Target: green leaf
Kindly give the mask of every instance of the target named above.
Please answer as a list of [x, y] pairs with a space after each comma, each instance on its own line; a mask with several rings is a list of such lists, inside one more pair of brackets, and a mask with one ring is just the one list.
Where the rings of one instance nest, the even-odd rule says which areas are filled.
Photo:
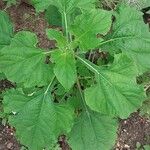
[[36, 9], [37, 12], [43, 11], [49, 7], [49, 5], [53, 5], [57, 7], [62, 14], [63, 14], [64, 11], [67, 15], [69, 13], [71, 14], [75, 9], [75, 8], [79, 7], [80, 8], [86, 8], [84, 9], [90, 8], [94, 5], [92, 4], [97, 0], [43, 0], [45, 1], [41, 0], [31, 0], [31, 2]]
[[96, 48], [102, 40], [102, 38], [97, 38], [97, 34], [105, 35], [110, 29], [111, 25], [111, 13], [107, 11], [103, 10], [98, 10], [94, 9], [92, 10], [87, 12], [87, 11], [77, 17], [74, 23], [71, 27], [70, 29], [73, 35], [75, 35], [75, 42], [79, 42], [78, 43], [81, 49], [85, 51]]
[[68, 133], [71, 129], [73, 123], [74, 113], [73, 109], [65, 104], [57, 104], [52, 102], [52, 97], [49, 93], [45, 92], [42, 90], [38, 92], [31, 96], [27, 96], [14, 90], [13, 91], [7, 92], [7, 93], [4, 97], [4, 107], [6, 112], [16, 112], [16, 115], [12, 116], [9, 120], [10, 124], [16, 128], [16, 132], [17, 136], [21, 142], [22, 144], [26, 145], [29, 149], [36, 150], [40, 150], [51, 145], [53, 142], [57, 142], [57, 139], [59, 135]]
[[60, 12], [59, 12], [57, 7], [52, 5], [50, 5], [46, 11], [45, 13], [45, 17], [49, 24], [55, 26], [60, 26], [61, 28], [62, 24], [62, 17]]
[[0, 73], [0, 80], [6, 79], [6, 77], [4, 73]]
[[20, 31], [22, 32], [18, 32], [12, 40], [11, 45], [13, 47], [36, 47], [36, 46], [38, 42], [38, 40], [36, 34], [33, 33], [28, 31]]
[[48, 8], [51, 3], [50, 4], [51, 0], [31, 0], [31, 4], [35, 7], [36, 11], [36, 12], [40, 12], [43, 11]]
[[150, 118], [150, 100], [148, 99], [149, 100], [145, 101], [140, 109], [140, 114], [146, 116]]
[[57, 86], [56, 91], [55, 89], [55, 94], [59, 96], [63, 96], [66, 92], [66, 91], [63, 86], [59, 83]]
[[95, 8], [95, 2], [98, 0], [78, 0], [77, 7], [81, 9], [90, 10], [94, 8]]
[[81, 114], [79, 118], [77, 118], [74, 126], [70, 134], [69, 139], [69, 143], [72, 149], [75, 150], [107, 150], [112, 148], [115, 142], [116, 137], [117, 125], [116, 121], [108, 117], [95, 112], [90, 111], [86, 113], [85, 112]]
[[80, 94], [78, 89], [74, 88], [73, 87], [72, 92], [70, 95], [72, 95], [68, 98], [67, 102], [69, 106], [70, 104], [75, 110], [76, 115], [80, 114], [80, 111], [84, 108]]
[[[2, 49], [0, 52], [0, 72], [4, 72], [7, 78], [12, 81], [15, 82], [19, 83], [23, 83], [25, 87], [41, 86], [46, 85], [50, 82], [53, 75], [53, 67], [51, 64], [47, 64], [45, 63], [46, 57], [44, 53], [41, 49], [34, 47], [36, 44], [37, 40], [35, 36], [31, 33], [25, 32], [21, 33], [18, 33], [14, 38], [11, 45]], [[26, 39], [22, 38], [26, 36]]]
[[52, 29], [47, 29], [46, 31], [47, 35], [50, 40], [56, 40], [57, 42], [57, 46], [61, 49], [65, 49], [67, 46], [67, 41], [65, 37], [63, 36], [62, 32]]
[[19, 90], [11, 89], [12, 90], [8, 90], [5, 94], [4, 98], [5, 100], [4, 99], [3, 104], [5, 112], [5, 113], [10, 114], [12, 112], [16, 112], [14, 113], [21, 111], [25, 104], [28, 103], [29, 97], [24, 95]]
[[64, 52], [60, 51], [56, 51], [56, 52], [52, 54], [52, 58], [55, 63], [54, 70], [54, 72], [58, 80], [66, 90], [68, 90], [72, 87], [75, 82], [77, 77], [76, 68], [75, 59], [73, 53], [68, 51]]
[[12, 24], [9, 19], [8, 15], [3, 11], [0, 11], [0, 49], [1, 49], [5, 46], [9, 45], [11, 41], [11, 39], [13, 36], [13, 28]]
[[150, 68], [150, 48], [149, 50], [150, 44], [150, 34], [147, 26], [144, 24], [142, 16], [142, 13], [134, 8], [128, 7], [130, 6], [121, 5], [118, 9], [115, 15], [115, 19], [116, 17], [112, 30], [112, 32], [107, 36], [106, 41], [102, 42], [101, 44], [103, 45], [103, 49], [107, 50], [112, 53], [113, 52], [119, 52], [121, 51], [127, 55], [132, 59], [134, 60], [136, 67], [140, 75], [141, 74]]
[[144, 150], [150, 150], [150, 145], [145, 145], [144, 148]]
[[137, 110], [142, 104], [145, 98], [144, 88], [136, 84], [136, 72], [134, 66], [134, 65], [130, 59], [124, 55], [117, 55], [115, 59], [115, 63], [108, 67], [99, 67], [91, 63], [80, 58], [81, 61], [94, 72], [95, 72], [96, 78], [96, 84], [85, 90], [85, 99], [87, 104], [91, 109], [102, 113], [103, 114], [107, 114], [113, 116], [117, 116], [121, 118], [125, 118], [129, 116], [129, 114]]

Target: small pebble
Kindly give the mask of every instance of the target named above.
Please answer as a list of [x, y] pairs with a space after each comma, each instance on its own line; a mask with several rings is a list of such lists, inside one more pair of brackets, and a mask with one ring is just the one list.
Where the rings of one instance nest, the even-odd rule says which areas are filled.
[[127, 130], [125, 129], [122, 130], [125, 132], [127, 132]]
[[13, 135], [13, 132], [9, 133], [12, 135]]
[[7, 146], [8, 149], [11, 149], [13, 145], [13, 143], [8, 143]]
[[130, 146], [126, 144], [123, 146], [126, 148], [130, 148]]

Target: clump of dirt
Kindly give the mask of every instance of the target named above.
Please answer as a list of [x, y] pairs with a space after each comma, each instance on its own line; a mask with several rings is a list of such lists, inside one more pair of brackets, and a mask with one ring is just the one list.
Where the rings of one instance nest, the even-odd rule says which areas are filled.
[[1, 80], [0, 81], [0, 93], [3, 91], [7, 88], [10, 88], [8, 89], [15, 87], [15, 86], [16, 85], [11, 82], [5, 79]]
[[60, 146], [62, 150], [71, 150], [71, 149], [68, 144], [66, 138], [66, 137], [67, 136], [63, 135], [59, 137], [58, 143]]
[[20, 146], [21, 148], [20, 143], [19, 145], [15, 137], [14, 136], [14, 129], [8, 126], [4, 126], [0, 124], [0, 150], [20, 150]]
[[4, 9], [5, 7], [5, 3], [1, 0], [0, 3], [0, 10]]
[[136, 148], [136, 144], [139, 143], [142, 145], [145, 145], [150, 144], [150, 120], [146, 118], [140, 116], [139, 113], [133, 113], [129, 118], [125, 120], [121, 120], [118, 132], [118, 138], [116, 143], [116, 147], [115, 150], [135, 150]]

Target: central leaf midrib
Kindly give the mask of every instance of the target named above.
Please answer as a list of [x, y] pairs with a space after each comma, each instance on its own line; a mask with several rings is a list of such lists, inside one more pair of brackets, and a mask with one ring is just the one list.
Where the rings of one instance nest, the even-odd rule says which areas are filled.
[[[37, 128], [40, 121], [42, 110], [43, 112], [43, 107], [45, 100], [45, 95], [43, 95], [43, 97], [40, 103], [41, 103], [41, 107], [40, 107], [39, 111], [38, 115], [39, 114], [36, 120], [37, 120], [35, 125], [33, 126], [35, 126], [32, 136], [31, 144], [32, 143], [31, 145], [35, 145], [33, 143], [35, 142], [33, 142], [35, 138], [33, 137], [36, 137]], [[34, 99], [35, 99], [35, 98], [34, 97]]]
[[[135, 106], [130, 99], [129, 101], [128, 98], [121, 92], [123, 91], [119, 91], [121, 90], [116, 86], [113, 84], [112, 83], [112, 88], [114, 92], [115, 96], [118, 100], [119, 103], [120, 101], [118, 97], [117, 95], [116, 97], [116, 91], [124, 97], [124, 98], [127, 102], [128, 103], [133, 104], [131, 105]], [[113, 106], [113, 107], [116, 111], [118, 114], [118, 110], [116, 110], [115, 105], [111, 102], [113, 101], [108, 101], [111, 106]]]
[[90, 125], [94, 133], [94, 134], [96, 140], [96, 144], [98, 148], [98, 141], [99, 141], [97, 137], [95, 129], [93, 125], [91, 115], [89, 111], [88, 112], [88, 108], [86, 112], [89, 122], [90, 122]]

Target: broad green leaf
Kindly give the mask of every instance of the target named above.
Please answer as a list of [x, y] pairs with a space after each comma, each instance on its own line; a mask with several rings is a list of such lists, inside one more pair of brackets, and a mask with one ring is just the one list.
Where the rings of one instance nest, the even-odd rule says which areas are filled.
[[89, 10], [95, 8], [95, 2], [98, 0], [78, 0], [77, 7], [81, 8], [79, 9], [84, 9]]
[[79, 90], [75, 88], [72, 89], [73, 92], [69, 95], [71, 95], [67, 100], [67, 104], [72, 106], [75, 110], [76, 115], [80, 114], [80, 109], [81, 111], [84, 107], [83, 103], [82, 102], [81, 96]]
[[[3, 48], [0, 52], [0, 72], [4, 72], [7, 78], [12, 81], [15, 82], [19, 83], [23, 83], [25, 87], [41, 86], [46, 85], [50, 82], [53, 75], [53, 67], [51, 64], [47, 64], [45, 63], [46, 57], [44, 53], [41, 49], [34, 47], [36, 44], [37, 40], [33, 34], [27, 33], [24, 32], [16, 35], [12, 42], [12, 45]], [[26, 37], [25, 41], [22, 35]], [[31, 45], [31, 46], [28, 45], [32, 44]]]
[[31, 0], [31, 4], [35, 7], [36, 11], [39, 12], [43, 11], [49, 7], [50, 4], [51, 6], [51, 1], [53, 0]]
[[38, 42], [38, 40], [36, 34], [35, 34], [31, 32], [25, 31], [20, 31], [22, 32], [18, 32], [12, 40], [11, 45], [13, 47], [20, 47], [18, 46], [23, 47], [36, 47], [36, 45]]
[[106, 41], [105, 41], [101, 43], [103, 45], [103, 49], [107, 50], [112, 53], [115, 52], [121, 51], [127, 55], [132, 59], [134, 60], [135, 64], [137, 69], [140, 74], [150, 69], [150, 34], [147, 26], [144, 24], [142, 16], [142, 13], [134, 8], [128, 7], [130, 6], [121, 5], [118, 9], [115, 15], [116, 18], [112, 29], [112, 32], [107, 36]]
[[50, 40], [56, 40], [57, 42], [57, 46], [61, 49], [65, 49], [67, 46], [67, 41], [65, 37], [63, 36], [62, 32], [52, 29], [47, 29], [46, 31], [47, 35]]
[[145, 101], [140, 109], [140, 114], [146, 116], [150, 118], [150, 100], [148, 99], [149, 100]]
[[117, 55], [115, 59], [115, 63], [108, 67], [99, 67], [91, 63], [84, 60], [81, 61], [84, 63], [94, 71], [96, 75], [96, 81], [98, 82], [85, 90], [85, 99], [87, 104], [91, 109], [103, 113], [101, 114], [106, 114], [123, 118], [125, 118], [129, 116], [129, 114], [135, 111], [141, 106], [143, 101], [144, 101], [145, 97], [144, 89], [140, 86], [136, 84], [136, 79], [135, 81], [136, 73], [136, 72], [133, 64], [131, 60], [127, 57], [123, 55]]
[[4, 98], [5, 100], [4, 99], [3, 104], [5, 111], [5, 113], [10, 114], [12, 112], [16, 112], [14, 113], [21, 111], [25, 104], [28, 102], [29, 98], [28, 96], [23, 95], [23, 93], [21, 93], [18, 89], [18, 91], [14, 89], [10, 89], [12, 90], [8, 90], [5, 94]]
[[59, 96], [63, 96], [66, 92], [66, 91], [63, 86], [59, 83], [58, 85], [57, 83], [57, 87], [55, 91], [55, 94]]
[[43, 11], [49, 7], [49, 5], [53, 5], [57, 7], [62, 14], [63, 14], [64, 11], [66, 14], [70, 13], [70, 14], [76, 9], [74, 8], [80, 7], [78, 8], [83, 8], [88, 9], [86, 8], [91, 8], [93, 4], [96, 0], [31, 0], [31, 2], [36, 9], [37, 12]]
[[4, 73], [0, 73], [0, 80], [6, 79], [6, 77]]
[[52, 5], [50, 5], [46, 11], [45, 13], [45, 17], [48, 22], [50, 25], [59, 26], [61, 27], [62, 25], [62, 16], [60, 12], [59, 12], [57, 7]]
[[72, 149], [75, 150], [108, 150], [112, 148], [115, 142], [116, 137], [117, 125], [116, 121], [111, 118], [108, 117], [95, 112], [90, 111], [86, 113], [85, 112], [81, 114], [82, 115], [78, 118], [77, 118], [74, 126], [70, 134], [69, 139], [69, 143]]
[[68, 90], [72, 87], [76, 80], [77, 75], [76, 71], [76, 67], [75, 60], [73, 53], [68, 51], [64, 52], [60, 51], [56, 51], [56, 52], [52, 54], [52, 58], [55, 63], [54, 70], [54, 72], [58, 80], [66, 90]]
[[3, 50], [0, 55], [0, 67], [1, 71], [5, 73], [6, 77], [10, 80], [19, 83], [24, 83], [25, 88], [26, 87], [30, 87], [38, 85], [38, 86], [42, 86], [47, 84], [50, 80], [53, 75], [52, 66], [53, 65], [45, 64], [45, 56], [41, 50], [36, 48], [22, 47], [5, 47], [7, 48], [3, 48]]
[[11, 39], [13, 36], [13, 28], [12, 24], [9, 19], [8, 14], [7, 16], [6, 12], [2, 11], [0, 11], [0, 49], [4, 47], [5, 46], [9, 45], [11, 41]]
[[150, 145], [145, 145], [144, 148], [146, 150], [150, 150]]
[[96, 48], [102, 40], [102, 38], [97, 38], [97, 34], [105, 35], [110, 29], [111, 25], [111, 13], [107, 11], [103, 10], [98, 10], [94, 9], [92, 10], [87, 12], [87, 11], [81, 15], [79, 15], [76, 19], [74, 23], [71, 27], [70, 29], [73, 35], [75, 35], [75, 42], [77, 42], [82, 50], [86, 51], [92, 49]]
[[[46, 11], [45, 13], [45, 17], [48, 22], [50, 25], [62, 27], [63, 26], [62, 15], [59, 11], [57, 7], [53, 5], [50, 5]], [[69, 19], [68, 17], [69, 23], [69, 24], [73, 24], [72, 23], [76, 17], [77, 16], [81, 14], [81, 9], [77, 7], [77, 9], [76, 7], [73, 13], [69, 14]]]
[[5, 96], [4, 97], [4, 107], [6, 112], [16, 112], [16, 115], [12, 116], [9, 120], [10, 124], [16, 128], [16, 134], [22, 144], [26, 145], [29, 149], [34, 150], [41, 150], [49, 146], [55, 142], [57, 142], [57, 139], [59, 135], [68, 133], [71, 129], [73, 122], [73, 116], [74, 112], [72, 108], [65, 104], [57, 104], [52, 102], [52, 97], [49, 93], [45, 92], [42, 90], [38, 92], [31, 96], [27, 96], [14, 90], [13, 91], [7, 92]]
[[[45, 17], [49, 24], [55, 26], [61, 27], [63, 26], [62, 21], [62, 15], [59, 11], [57, 7], [53, 5], [50, 5], [47, 9], [45, 13]], [[75, 8], [74, 12], [71, 14], [69, 14], [69, 18], [68, 18], [69, 20], [70, 25], [74, 20], [76, 17], [77, 16], [81, 14], [81, 9], [79, 8], [83, 8], [79, 5], [77, 8]], [[86, 5], [86, 7], [89, 7], [90, 9], [92, 8]]]

